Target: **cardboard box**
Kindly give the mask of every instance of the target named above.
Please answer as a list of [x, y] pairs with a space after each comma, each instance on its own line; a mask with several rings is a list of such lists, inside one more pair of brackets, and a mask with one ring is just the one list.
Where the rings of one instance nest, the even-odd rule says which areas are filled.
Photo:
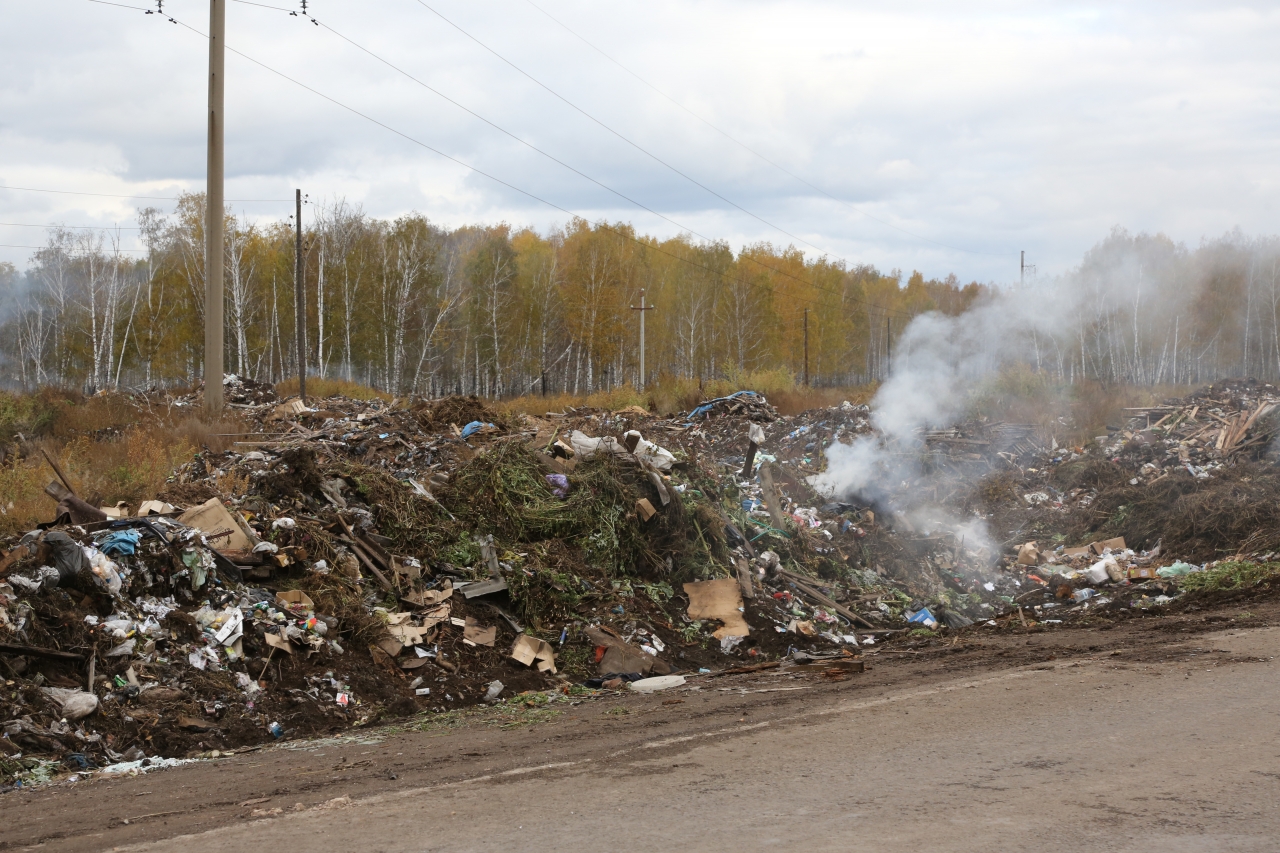
[[1123, 537], [1116, 537], [1116, 538], [1094, 542], [1089, 546], [1093, 553], [1100, 556], [1107, 549], [1114, 551], [1121, 551], [1126, 550], [1126, 544]]
[[184, 513], [177, 519], [180, 523], [200, 530], [213, 548], [219, 550], [250, 551], [257, 543], [250, 540], [240, 525], [218, 498], [212, 498], [205, 503], [191, 509]]
[[526, 634], [522, 634], [517, 637], [509, 656], [513, 659], [527, 666], [535, 666], [540, 671], [553, 674], [557, 672], [555, 665], [555, 654], [549, 643]]
[[276, 593], [276, 604], [278, 608], [288, 611], [299, 609], [310, 611], [314, 611], [314, 603], [305, 592], [298, 590], [287, 590]]
[[655, 515], [657, 511], [648, 499], [643, 498], [636, 501], [635, 509], [641, 520], [647, 522]]

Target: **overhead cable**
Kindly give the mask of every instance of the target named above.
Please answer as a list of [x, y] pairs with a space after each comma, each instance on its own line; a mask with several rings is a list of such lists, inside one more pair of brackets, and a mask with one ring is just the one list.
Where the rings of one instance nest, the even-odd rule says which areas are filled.
[[525, 0], [532, 7], [606, 59], [671, 103], [764, 162], [806, 186], [866, 217], [917, 239], [945, 248], [969, 254], [1000, 257], [1007, 257], [1008, 253], [997, 253], [968, 249], [941, 242], [914, 232], [868, 213], [853, 203], [838, 197], [798, 175], [756, 150], [666, 93], [561, 21], [531, 0]]

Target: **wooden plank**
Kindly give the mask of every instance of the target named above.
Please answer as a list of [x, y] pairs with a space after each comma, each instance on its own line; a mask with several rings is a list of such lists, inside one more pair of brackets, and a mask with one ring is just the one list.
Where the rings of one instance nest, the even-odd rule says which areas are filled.
[[991, 442], [989, 440], [975, 439], [970, 439], [958, 437], [934, 436], [926, 436], [926, 442], [933, 443], [933, 442], [971, 446], [978, 446], [982, 447], [989, 446]]
[[1244, 437], [1262, 415], [1268, 413], [1273, 408], [1273, 404], [1265, 401], [1260, 403], [1244, 423], [1242, 427], [1234, 434], [1227, 448], [1228, 451], [1232, 450]]
[[70, 494], [74, 496], [75, 492], [65, 474], [57, 463], [42, 447], [41, 452], [44, 457], [54, 471], [58, 478], [62, 483]]
[[779, 661], [774, 661], [751, 665], [731, 668], [717, 672], [710, 673], [709, 677], [714, 678], [728, 675], [750, 673], [779, 668], [781, 664]]
[[781, 500], [773, 479], [771, 465], [766, 462], [760, 466], [759, 475], [768, 511], [774, 528], [780, 531], [785, 530], [784, 522], [780, 504]]
[[755, 593], [751, 571], [748, 562], [744, 559], [740, 559], [736, 562], [736, 566], [737, 577], [744, 599], [753, 600], [755, 597]]
[[81, 524], [99, 521], [104, 521], [109, 518], [100, 508], [92, 506], [77, 496], [58, 481], [54, 479], [45, 488], [45, 493], [58, 502], [60, 506], [67, 510], [72, 517], [73, 523]]
[[[874, 631], [876, 627], [867, 620], [856, 613], [844, 607], [816, 589], [808, 585], [805, 579], [787, 570], [779, 568], [778, 573], [796, 586], [802, 593], [839, 614], [844, 616], [852, 623]], [[856, 639], [856, 632], [851, 631]]]
[[507, 590], [508, 586], [505, 580], [499, 579], [496, 579], [487, 581], [467, 584], [467, 585], [458, 589], [466, 599], [492, 594]]
[[337, 519], [350, 538], [346, 541], [352, 546], [352, 550], [356, 555], [374, 575], [382, 587], [388, 591], [394, 591], [395, 587], [391, 583], [366, 554], [356, 541], [356, 536], [344, 519], [339, 515]]
[[0, 652], [18, 655], [28, 655], [72, 662], [82, 662], [86, 659], [83, 654], [47, 649], [19, 644], [5, 643], [0, 643]]

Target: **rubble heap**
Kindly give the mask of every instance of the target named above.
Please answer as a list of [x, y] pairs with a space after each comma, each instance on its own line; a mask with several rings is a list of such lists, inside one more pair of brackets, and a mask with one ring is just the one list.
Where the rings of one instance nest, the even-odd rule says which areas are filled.
[[873, 432], [869, 410], [847, 403], [786, 418], [755, 392], [740, 392], [665, 418], [635, 407], [513, 416], [471, 396], [422, 401], [276, 399], [271, 388], [229, 378], [227, 392], [245, 421], [246, 439], [227, 452], [203, 451], [177, 470], [162, 493], [138, 507], [95, 508], [54, 480], [50, 523], [0, 545], [0, 672], [9, 684], [0, 700], [0, 771], [5, 779], [191, 756], [500, 700], [524, 691], [608, 690], [658, 677], [766, 665], [858, 669], [863, 649], [907, 635], [968, 628], [1006, 630], [1164, 604], [1218, 571], [1202, 546], [1269, 547], [1266, 511], [1255, 508], [1227, 529], [1160, 541], [1143, 507], [1177, 488], [1179, 499], [1223, 499], [1209, 488], [1270, 488], [1264, 457], [1275, 431], [1273, 388], [1249, 383], [1211, 387], [1186, 400], [1134, 412], [1130, 424], [1088, 447], [1064, 447], [1026, 425], [976, 422], [918, 435], [919, 476], [895, 488], [924, 492], [954, 515], [985, 520], [996, 544], [907, 522], [888, 507], [842, 502], [813, 492], [808, 479], [824, 470], [828, 447]]

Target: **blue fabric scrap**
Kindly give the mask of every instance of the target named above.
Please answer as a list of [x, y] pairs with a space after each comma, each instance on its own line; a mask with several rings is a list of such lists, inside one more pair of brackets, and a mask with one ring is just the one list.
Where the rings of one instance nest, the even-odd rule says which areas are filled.
[[114, 532], [103, 539], [99, 545], [99, 551], [109, 556], [127, 556], [134, 555], [142, 534], [137, 529], [127, 529]]

